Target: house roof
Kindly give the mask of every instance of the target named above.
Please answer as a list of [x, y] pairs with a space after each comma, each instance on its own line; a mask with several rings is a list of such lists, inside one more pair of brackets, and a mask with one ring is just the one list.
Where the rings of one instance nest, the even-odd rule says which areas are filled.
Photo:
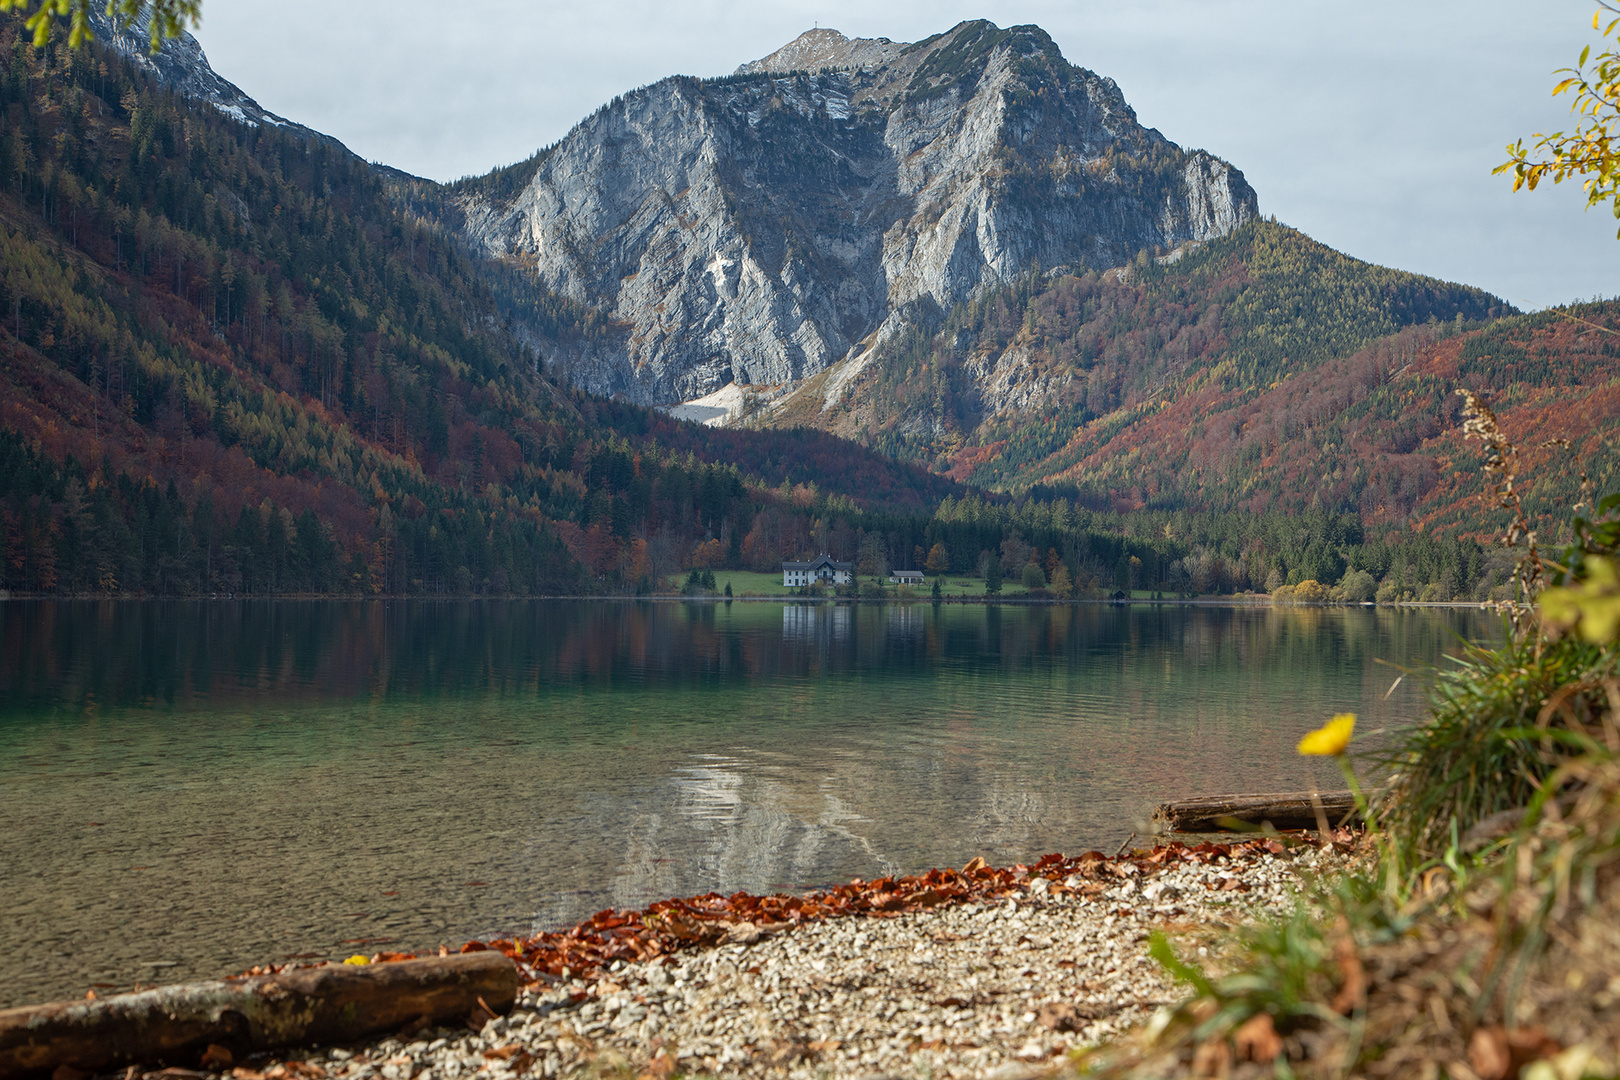
[[852, 569], [853, 562], [841, 562], [833, 560], [827, 554], [822, 554], [814, 560], [802, 562], [792, 561], [782, 561], [782, 570], [815, 570], [824, 566], [835, 571], [848, 571]]

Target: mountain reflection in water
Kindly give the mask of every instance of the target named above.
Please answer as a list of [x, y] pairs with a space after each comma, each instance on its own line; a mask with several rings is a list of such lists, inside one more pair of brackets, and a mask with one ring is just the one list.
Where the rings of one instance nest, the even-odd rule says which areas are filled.
[[1395, 671], [1375, 661], [1422, 665], [1497, 627], [1475, 611], [567, 602], [292, 602], [0, 603], [0, 899], [18, 944], [0, 957], [0, 1005], [82, 993], [89, 984], [213, 975], [283, 956], [424, 947], [572, 923], [598, 910], [705, 891], [792, 889], [963, 862], [977, 854], [1002, 863], [1119, 844], [1159, 800], [1179, 795], [1334, 783], [1333, 771], [1292, 754], [1296, 737], [1334, 711], [1359, 710], [1365, 731], [1412, 720], [1422, 711], [1422, 680], [1408, 679], [1386, 696]]

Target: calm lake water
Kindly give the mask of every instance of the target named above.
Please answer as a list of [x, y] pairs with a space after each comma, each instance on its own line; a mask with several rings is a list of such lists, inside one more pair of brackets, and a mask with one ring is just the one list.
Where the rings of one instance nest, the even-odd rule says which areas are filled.
[[7, 932], [0, 958], [0, 1006], [234, 971], [274, 958], [422, 948], [573, 923], [597, 910], [712, 890], [785, 891], [984, 858], [999, 864], [1120, 844], [1163, 799], [1194, 794], [1339, 785], [1335, 769], [1296, 757], [1294, 741], [1335, 711], [1358, 710], [1364, 730], [1410, 722], [1422, 713], [1425, 682], [1387, 667], [1437, 664], [1465, 638], [1495, 638], [1500, 626], [1479, 611], [1153, 607], [828, 606], [585, 602], [0, 603], [0, 909]]

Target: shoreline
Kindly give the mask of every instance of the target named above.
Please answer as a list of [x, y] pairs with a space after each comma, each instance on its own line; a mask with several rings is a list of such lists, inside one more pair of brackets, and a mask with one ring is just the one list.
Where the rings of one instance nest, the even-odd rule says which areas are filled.
[[170, 595], [47, 594], [0, 590], [0, 602], [125, 603], [208, 603], [321, 602], [434, 603], [595, 601], [625, 603], [771, 603], [809, 606], [919, 604], [969, 606], [1085, 606], [1130, 607], [1167, 606], [1270, 609], [1445, 609], [1496, 610], [1495, 601], [1275, 602], [1268, 598], [1210, 597], [1111, 600], [1106, 598], [1067, 599], [1017, 596], [1005, 597], [965, 596], [934, 598], [930, 596], [888, 597], [812, 597], [800, 596], [647, 594], [553, 595], [300, 594], [256, 595], [213, 594], [188, 596]]
[[[627, 1069], [661, 1078], [674, 1073], [805, 1079], [907, 1074], [986, 1080], [1019, 1080], [1060, 1062], [1067, 1053], [1117, 1038], [1186, 994], [1147, 953], [1148, 935], [1159, 931], [1204, 960], [1231, 926], [1292, 906], [1302, 877], [1336, 871], [1351, 848], [1349, 832], [1324, 845], [1310, 834], [1292, 833], [1227, 843], [1169, 841], [1117, 855], [1048, 856], [1032, 865], [992, 869], [976, 858], [962, 869], [851, 884], [802, 896], [706, 895], [665, 901], [634, 912], [604, 911], [572, 928], [517, 941], [468, 942], [461, 951], [499, 950], [517, 963], [523, 985], [511, 1014], [471, 1026], [425, 1028], [334, 1047], [308, 1047], [224, 1061], [216, 1055], [205, 1075], [240, 1080], [404, 1080], [468, 1076], [597, 1077]], [[161, 1064], [196, 1068], [195, 1052]], [[252, 973], [298, 969], [290, 964], [252, 969]], [[384, 953], [374, 963], [411, 957]]]

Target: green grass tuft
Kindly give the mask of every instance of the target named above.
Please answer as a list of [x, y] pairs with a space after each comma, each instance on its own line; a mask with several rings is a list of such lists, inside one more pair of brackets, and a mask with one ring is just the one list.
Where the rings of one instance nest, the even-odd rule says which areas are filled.
[[1396, 778], [1384, 800], [1383, 821], [1411, 867], [1442, 854], [1450, 842], [1493, 813], [1529, 805], [1548, 777], [1575, 752], [1560, 734], [1588, 732], [1608, 705], [1603, 683], [1616, 677], [1620, 654], [1568, 637], [1553, 642], [1538, 635], [1511, 635], [1499, 650], [1471, 644], [1452, 670], [1437, 672], [1429, 721], [1404, 734], [1384, 761], [1396, 770]]

